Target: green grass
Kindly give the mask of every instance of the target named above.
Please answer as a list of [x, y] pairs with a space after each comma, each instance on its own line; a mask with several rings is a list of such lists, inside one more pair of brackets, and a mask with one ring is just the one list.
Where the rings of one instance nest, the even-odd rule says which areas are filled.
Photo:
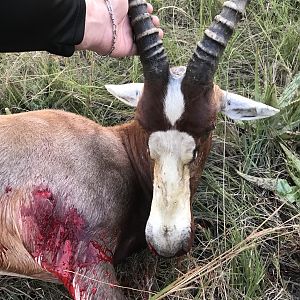
[[[187, 255], [178, 259], [167, 260], [151, 256], [147, 250], [131, 257], [118, 268], [120, 284], [137, 290], [124, 290], [131, 299], [265, 299], [300, 299], [300, 201], [297, 195], [293, 198], [279, 190], [277, 183], [281, 180], [299, 191], [300, 172], [295, 163], [300, 156], [300, 0], [259, 0], [251, 2], [247, 15], [236, 31], [222, 58], [215, 80], [221, 87], [278, 107], [282, 112], [272, 119], [254, 122], [234, 122], [220, 115], [212, 149], [193, 205], [196, 222], [196, 236], [192, 251]], [[91, 53], [78, 53], [68, 60], [43, 53], [0, 54], [0, 111], [5, 114], [5, 108], [14, 113], [45, 108], [63, 109], [84, 115], [104, 125], [118, 124], [132, 118], [133, 110], [126, 107], [108, 95], [104, 88], [105, 83], [123, 83], [142, 80], [141, 67], [137, 58], [128, 58], [119, 60], [103, 58]], [[172, 65], [186, 64], [205, 27], [221, 7], [222, 1], [212, 0], [199, 1], [189, 0], [178, 0], [162, 1], [154, 0], [153, 4], [160, 18], [165, 34], [164, 42]], [[69, 299], [66, 292], [60, 287], [39, 282], [3, 277], [0, 281], [0, 299]], [[269, 181], [277, 184], [267, 187]], [[263, 183], [254, 178], [264, 178]]]

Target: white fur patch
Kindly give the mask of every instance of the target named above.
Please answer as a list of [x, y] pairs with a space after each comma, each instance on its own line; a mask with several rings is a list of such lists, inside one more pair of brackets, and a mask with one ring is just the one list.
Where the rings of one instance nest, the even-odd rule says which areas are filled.
[[153, 196], [150, 214], [146, 227], [146, 237], [148, 241], [160, 255], [167, 256], [173, 256], [179, 251], [185, 247], [190, 238], [191, 226], [190, 193], [190, 176], [188, 164], [193, 159], [193, 152], [195, 148], [195, 142], [193, 138], [186, 133], [174, 130], [163, 132], [156, 132], [150, 135], [149, 142], [150, 157], [155, 160], [154, 167], [154, 171]]
[[112, 85], [105, 85], [106, 88], [108, 92], [109, 92], [118, 99], [127, 105], [131, 106], [132, 107], [136, 107], [142, 93], [144, 84], [142, 83], [128, 83], [130, 84]]
[[229, 117], [235, 120], [253, 120], [265, 118], [272, 116], [279, 112], [279, 110], [265, 104], [258, 102], [252, 100], [236, 94], [224, 91], [222, 91], [223, 94], [221, 100], [221, 111]]
[[182, 115], [184, 111], [185, 107], [184, 97], [181, 90], [181, 84], [183, 77], [185, 73], [185, 68], [183, 67], [178, 67], [170, 70], [170, 78], [167, 91], [167, 94], [164, 101], [164, 111], [167, 118], [170, 122], [173, 127], [178, 120], [179, 120]]

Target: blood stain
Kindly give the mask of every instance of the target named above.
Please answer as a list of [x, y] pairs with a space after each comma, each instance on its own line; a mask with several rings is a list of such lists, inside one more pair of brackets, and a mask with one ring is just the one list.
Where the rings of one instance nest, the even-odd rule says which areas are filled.
[[[32, 192], [33, 198], [29, 205], [24, 205], [21, 209], [21, 214], [26, 230], [30, 232], [34, 239], [30, 244], [33, 243], [31, 254], [36, 261], [40, 262], [41, 266], [56, 276], [65, 286], [73, 297], [75, 297], [75, 290], [72, 284], [75, 272], [80, 270], [82, 276], [88, 271], [101, 262], [112, 263], [112, 254], [108, 249], [94, 240], [90, 240], [86, 233], [86, 228], [88, 228], [88, 223], [82, 215], [73, 207], [69, 208], [61, 205], [59, 201], [48, 188], [39, 187]], [[85, 283], [78, 282], [81, 296], [85, 293]]]
[[150, 251], [153, 255], [158, 256], [158, 254], [154, 247], [149, 243], [148, 242], [148, 247]]

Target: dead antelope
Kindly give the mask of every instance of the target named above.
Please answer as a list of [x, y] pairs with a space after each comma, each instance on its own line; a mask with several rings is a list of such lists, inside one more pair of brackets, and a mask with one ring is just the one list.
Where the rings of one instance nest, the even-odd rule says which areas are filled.
[[130, 14], [145, 78], [144, 84], [108, 85], [107, 89], [115, 96], [136, 108], [134, 121], [118, 126], [105, 128], [83, 117], [62, 111], [48, 110], [0, 116], [0, 274], [21, 276], [62, 282], [74, 299], [124, 299], [121, 289], [112, 286], [116, 283], [114, 265], [133, 252], [148, 245], [153, 252], [166, 257], [184, 254], [190, 249], [193, 238], [193, 219], [191, 209], [191, 201], [209, 151], [217, 114], [220, 110], [233, 119], [250, 120], [267, 117], [277, 113], [276, 109], [222, 90], [212, 82], [218, 61], [235, 27], [245, 10], [246, 0], [225, 1], [222, 11], [206, 31], [203, 39], [198, 45], [186, 68], [178, 67], [170, 69], [163, 46], [148, 14], [144, 0], [130, 0]]

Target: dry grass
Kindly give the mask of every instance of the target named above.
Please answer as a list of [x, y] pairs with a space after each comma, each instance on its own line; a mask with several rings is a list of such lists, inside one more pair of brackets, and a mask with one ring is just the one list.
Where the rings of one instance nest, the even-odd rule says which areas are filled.
[[[300, 299], [300, 201], [297, 194], [284, 193], [276, 186], [271, 190], [244, 179], [238, 173], [275, 180], [284, 179], [290, 187], [300, 188], [297, 184], [300, 174], [279, 143], [285, 145], [299, 160], [300, 146], [300, 31], [300, 0], [252, 1], [245, 19], [236, 32], [225, 53], [216, 76], [216, 82], [225, 88], [281, 108], [281, 113], [272, 119], [258, 122], [234, 122], [221, 116], [214, 138], [214, 145], [203, 175], [194, 204], [194, 213], [196, 221], [196, 236], [192, 251], [187, 256], [169, 260], [153, 257], [146, 251], [132, 256], [118, 268], [118, 274], [121, 284], [131, 289], [124, 289], [130, 299], [270, 299]], [[85, 115], [103, 125], [118, 124], [131, 118], [133, 112], [108, 95], [104, 89], [104, 83], [122, 83], [141, 80], [141, 68], [137, 57], [120, 60], [103, 58], [91, 53], [78, 53], [68, 60], [43, 53], [18, 54], [1, 54], [0, 111], [5, 114], [5, 108], [14, 113], [48, 107], [68, 110]], [[152, 1], [161, 19], [165, 34], [164, 42], [173, 65], [185, 64], [202, 34], [204, 28], [220, 8], [222, 1], [212, 0], [199, 1], [187, 0], [157, 1]], [[40, 282], [2, 277], [0, 281], [0, 299], [69, 299], [66, 292], [60, 287]]]

